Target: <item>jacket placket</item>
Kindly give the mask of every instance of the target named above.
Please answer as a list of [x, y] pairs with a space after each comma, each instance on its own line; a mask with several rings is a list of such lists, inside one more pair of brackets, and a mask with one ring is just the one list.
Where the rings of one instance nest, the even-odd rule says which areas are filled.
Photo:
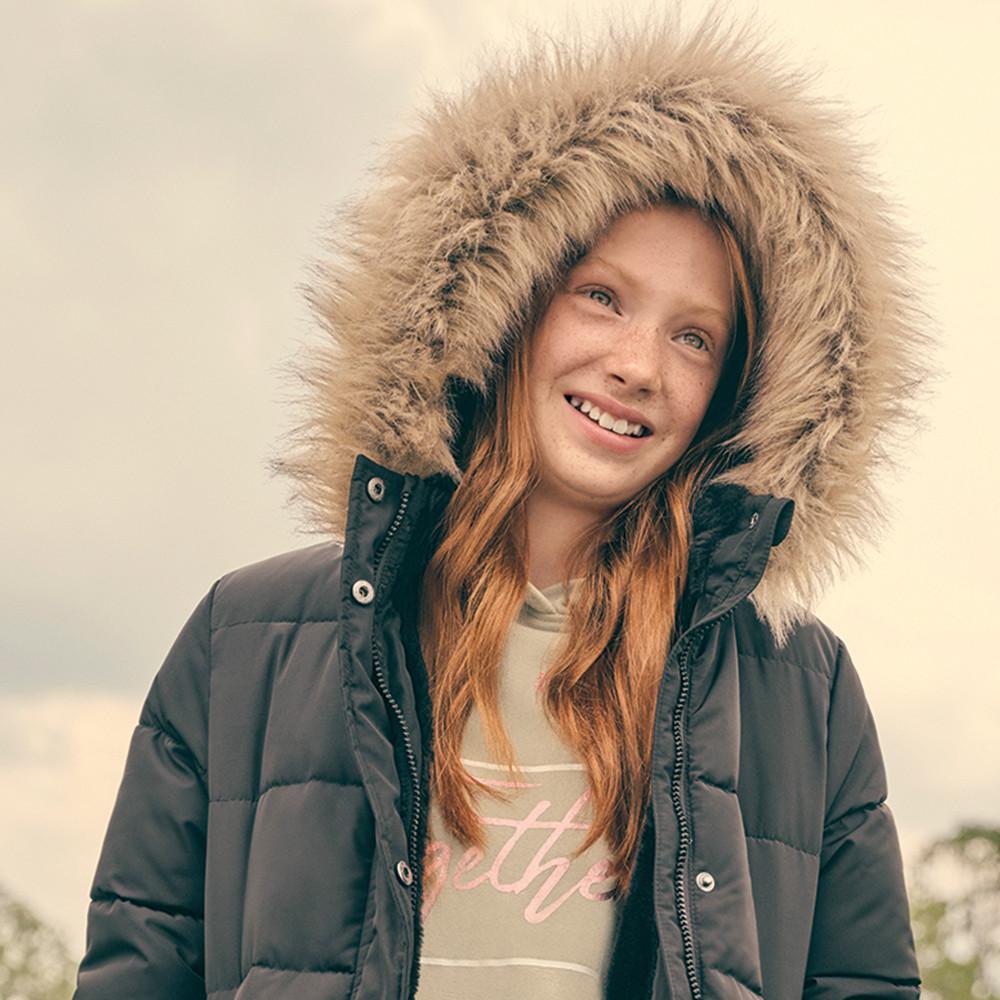
[[[409, 998], [415, 991], [414, 972], [419, 951], [414, 935], [419, 933], [420, 868], [422, 816], [422, 763], [417, 725], [392, 679], [393, 665], [385, 660], [388, 645], [385, 622], [392, 587], [406, 540], [409, 506], [414, 494], [414, 479], [380, 466], [361, 454], [355, 466], [345, 539], [341, 586], [341, 627], [345, 685], [360, 769], [376, 824], [378, 849], [370, 892], [379, 892], [378, 885], [385, 885], [399, 906], [402, 933], [390, 951], [404, 961], [392, 963], [397, 977], [391, 984], [367, 968], [376, 959], [366, 944], [375, 932], [370, 928], [363, 933], [357, 975], [357, 997], [394, 995]], [[400, 735], [392, 740], [393, 759], [384, 758], [384, 744], [364, 743], [365, 733], [378, 730], [394, 726]], [[382, 701], [386, 722], [381, 724], [374, 714], [373, 696]], [[365, 726], [352, 721], [363, 716], [368, 720]], [[382, 942], [380, 954], [385, 952], [388, 943]]]
[[[657, 861], [654, 866], [654, 917], [659, 941], [652, 990], [653, 1000], [692, 1000], [759, 993], [759, 988], [733, 981], [737, 994], [727, 990], [722, 995], [707, 984], [701, 956], [701, 934], [692, 903], [695, 891], [710, 892], [715, 888], [712, 872], [705, 869], [692, 876], [695, 845], [691, 819], [692, 777], [690, 773], [692, 677], [698, 670], [698, 653], [708, 635], [726, 621], [761, 581], [773, 545], [778, 521], [789, 502], [771, 497], [749, 497], [745, 525], [737, 534], [720, 542], [708, 575], [719, 580], [695, 606], [690, 625], [677, 637], [669, 652], [657, 702], [652, 768], [652, 820], [654, 825]], [[742, 884], [744, 911], [751, 911], [749, 877]], [[662, 858], [674, 858], [672, 877]], [[756, 979], [760, 983], [759, 960], [754, 956]], [[657, 737], [666, 731], [671, 735], [667, 743]], [[728, 568], [726, 573], [718, 572], [722, 563]], [[739, 705], [730, 706], [735, 716]]]

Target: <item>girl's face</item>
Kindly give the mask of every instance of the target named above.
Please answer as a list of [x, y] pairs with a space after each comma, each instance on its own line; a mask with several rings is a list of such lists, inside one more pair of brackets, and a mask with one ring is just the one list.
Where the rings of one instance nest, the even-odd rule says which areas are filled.
[[[721, 239], [692, 207], [659, 205], [619, 217], [570, 272], [538, 324], [529, 354], [528, 391], [541, 464], [539, 490], [558, 505], [585, 509], [598, 516], [620, 505], [673, 466], [689, 446], [704, 417], [721, 374], [732, 326], [730, 265]], [[597, 422], [572, 404], [571, 399], [592, 412], [593, 403], [603, 415]], [[636, 422], [644, 425], [641, 437], [629, 436]]]

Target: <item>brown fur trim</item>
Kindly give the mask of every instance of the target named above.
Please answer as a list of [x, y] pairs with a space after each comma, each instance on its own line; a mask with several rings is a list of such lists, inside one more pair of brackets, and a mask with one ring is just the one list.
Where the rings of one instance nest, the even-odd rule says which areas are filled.
[[714, 11], [685, 34], [670, 13], [605, 29], [599, 49], [575, 40], [531, 39], [520, 54], [493, 62], [462, 95], [437, 97], [418, 130], [389, 146], [372, 192], [344, 207], [332, 229], [329, 258], [314, 270], [309, 298], [327, 337], [302, 364], [291, 362], [306, 389], [300, 420], [283, 441], [270, 467], [292, 478], [312, 529], [343, 537], [349, 481], [358, 452], [401, 472], [462, 476], [456, 460], [456, 386], [483, 392], [505, 343], [518, 332], [537, 281], [551, 278], [574, 247], [589, 245], [618, 213], [653, 201], [666, 189], [724, 213], [746, 250], [763, 311], [754, 391], [733, 446], [750, 458], [718, 478], [796, 500], [792, 533], [777, 550], [753, 601], [780, 635], [877, 536], [886, 516], [876, 478], [903, 432], [915, 423], [914, 395], [926, 378], [929, 320], [920, 307], [907, 250], [914, 241], [898, 227], [849, 125], [852, 112], [809, 94], [809, 73], [792, 70], [745, 25], [724, 27]]

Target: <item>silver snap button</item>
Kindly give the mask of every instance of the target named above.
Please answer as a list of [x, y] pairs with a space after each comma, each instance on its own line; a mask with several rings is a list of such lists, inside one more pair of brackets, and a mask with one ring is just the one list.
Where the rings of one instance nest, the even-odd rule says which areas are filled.
[[711, 892], [715, 887], [715, 880], [711, 873], [704, 871], [697, 873], [695, 881], [698, 888], [705, 892]]
[[370, 604], [374, 597], [374, 589], [371, 583], [363, 578], [355, 582], [352, 587], [352, 595], [359, 604], [365, 605]]
[[369, 479], [366, 487], [368, 495], [372, 501], [379, 502], [384, 498], [385, 492], [385, 485], [384, 480], [380, 477], [375, 476]]
[[396, 874], [400, 882], [406, 886], [412, 886], [414, 879], [411, 868], [405, 860], [401, 860], [396, 863], [395, 869]]
[[758, 522], [759, 516], [757, 512], [754, 512], [751, 517], [749, 524], [749, 528], [754, 528]]

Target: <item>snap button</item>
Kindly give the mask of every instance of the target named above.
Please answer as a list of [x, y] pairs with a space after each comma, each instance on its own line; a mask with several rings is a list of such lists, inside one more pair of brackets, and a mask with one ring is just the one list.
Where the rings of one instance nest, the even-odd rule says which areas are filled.
[[409, 887], [413, 884], [414, 879], [412, 871], [406, 860], [399, 860], [396, 864], [395, 869], [397, 877], [402, 884]]
[[759, 518], [759, 514], [755, 511], [751, 516], [749, 524], [749, 528], [754, 528], [758, 522]]
[[703, 892], [711, 892], [715, 887], [715, 880], [711, 873], [706, 871], [702, 871], [696, 874], [696, 884]]
[[380, 477], [376, 476], [369, 479], [366, 487], [368, 495], [372, 501], [379, 502], [384, 498], [385, 492], [385, 485], [384, 480]]
[[365, 605], [370, 604], [374, 597], [374, 589], [372, 585], [369, 581], [362, 579], [358, 579], [352, 586], [352, 595], [359, 604]]

